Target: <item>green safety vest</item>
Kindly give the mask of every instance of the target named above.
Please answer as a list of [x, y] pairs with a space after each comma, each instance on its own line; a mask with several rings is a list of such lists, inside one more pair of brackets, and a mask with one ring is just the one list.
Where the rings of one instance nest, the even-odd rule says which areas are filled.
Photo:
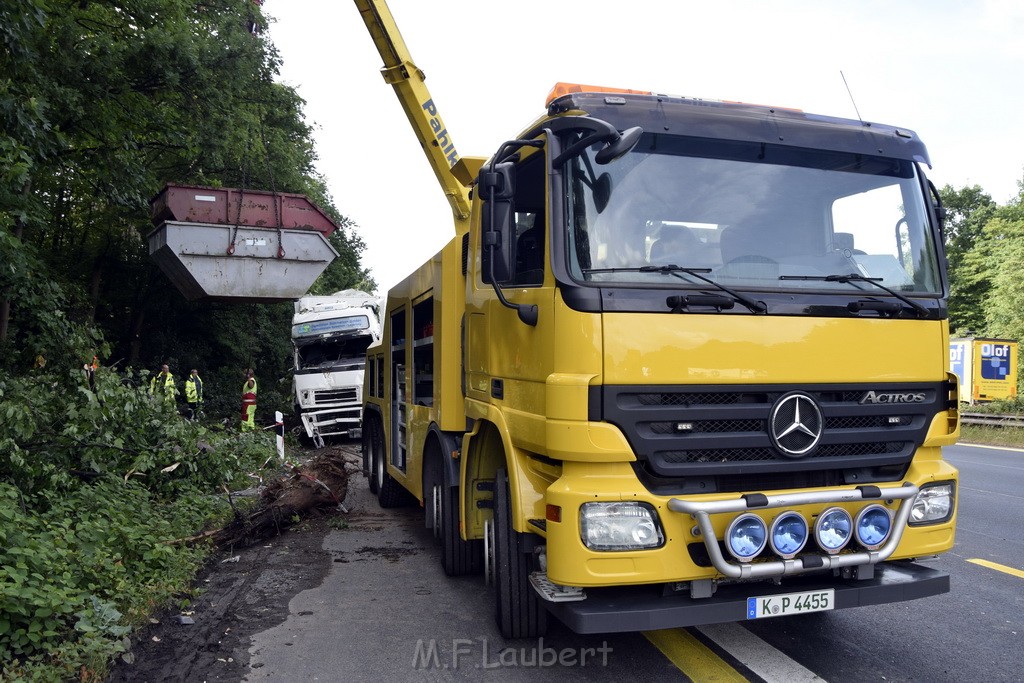
[[255, 403], [257, 394], [257, 382], [254, 376], [252, 379], [252, 388], [249, 387], [249, 378], [243, 383], [242, 396], [243, 403]]

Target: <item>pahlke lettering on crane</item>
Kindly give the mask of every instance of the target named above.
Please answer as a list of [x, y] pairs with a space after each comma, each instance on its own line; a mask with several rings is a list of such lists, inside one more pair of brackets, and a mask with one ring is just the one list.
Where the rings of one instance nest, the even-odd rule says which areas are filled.
[[450, 166], [454, 166], [457, 162], [459, 157], [440, 118], [437, 114], [436, 106], [430, 98], [422, 106], [423, 110], [427, 112], [431, 117], [429, 123], [434, 133], [436, 143], [446, 157]]

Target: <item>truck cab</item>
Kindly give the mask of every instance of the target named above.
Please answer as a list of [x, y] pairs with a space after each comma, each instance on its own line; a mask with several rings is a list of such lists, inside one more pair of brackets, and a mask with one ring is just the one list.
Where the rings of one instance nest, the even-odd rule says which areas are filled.
[[381, 338], [381, 326], [379, 316], [380, 300], [372, 295], [355, 290], [344, 290], [331, 295], [303, 297], [296, 301], [291, 334], [293, 349], [293, 391], [296, 415], [301, 419], [304, 439], [322, 448], [324, 437], [343, 436], [358, 438], [361, 434], [361, 415], [362, 389], [366, 349]]

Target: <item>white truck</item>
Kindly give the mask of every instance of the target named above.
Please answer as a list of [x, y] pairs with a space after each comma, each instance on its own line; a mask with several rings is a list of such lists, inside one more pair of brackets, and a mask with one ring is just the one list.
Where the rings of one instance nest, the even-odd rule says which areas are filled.
[[340, 436], [355, 438], [361, 437], [361, 410], [366, 348], [381, 339], [382, 328], [379, 315], [382, 299], [366, 292], [349, 289], [322, 296], [304, 296], [296, 301], [291, 332], [294, 356], [293, 384], [296, 415], [301, 419], [304, 432], [302, 436], [318, 447], [323, 447], [323, 437]]

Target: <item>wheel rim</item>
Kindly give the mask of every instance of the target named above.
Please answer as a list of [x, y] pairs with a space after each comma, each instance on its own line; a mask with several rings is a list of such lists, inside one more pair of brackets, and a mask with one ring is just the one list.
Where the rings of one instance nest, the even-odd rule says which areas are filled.
[[383, 459], [381, 454], [379, 448], [375, 448], [374, 454], [375, 466], [375, 474], [378, 490], [383, 489], [385, 469]]
[[492, 586], [496, 584], [496, 581], [494, 573], [496, 569], [494, 554], [495, 539], [494, 538], [494, 524], [493, 520], [485, 520], [484, 525], [483, 541], [484, 547], [483, 549], [485, 585]]

